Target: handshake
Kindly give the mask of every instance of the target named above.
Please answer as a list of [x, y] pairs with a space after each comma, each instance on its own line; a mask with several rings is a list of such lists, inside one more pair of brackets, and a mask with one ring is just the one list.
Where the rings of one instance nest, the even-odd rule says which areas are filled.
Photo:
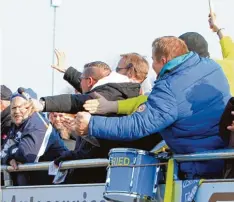
[[[87, 112], [79, 112], [73, 116], [64, 115], [61, 120], [62, 124], [70, 131], [72, 131], [76, 133], [79, 136], [87, 135], [88, 133], [88, 127], [91, 116], [91, 114]], [[30, 101], [26, 102], [25, 107], [30, 115], [36, 112], [41, 112], [45, 111], [45, 102], [41, 100], [31, 99]]]
[[[109, 101], [99, 94], [95, 92], [91, 94], [90, 94], [93, 99], [87, 100], [83, 106], [86, 111], [89, 111], [87, 112], [79, 112], [73, 116], [63, 116], [62, 121], [64, 126], [70, 131], [71, 131], [75, 132], [78, 136], [82, 136], [88, 134], [88, 126], [91, 118], [91, 114], [97, 114], [102, 115], [112, 113], [117, 113], [118, 109], [118, 105], [117, 101]], [[29, 110], [28, 114], [31, 114], [35, 112], [41, 112], [46, 111], [46, 105], [45, 101], [41, 100], [31, 99], [31, 100], [27, 102], [25, 107]]]

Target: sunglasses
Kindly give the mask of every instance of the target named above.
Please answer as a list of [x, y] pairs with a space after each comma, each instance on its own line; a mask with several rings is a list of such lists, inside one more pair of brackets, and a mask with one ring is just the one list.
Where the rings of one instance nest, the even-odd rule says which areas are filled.
[[118, 72], [122, 69], [128, 69], [134, 66], [132, 65], [134, 64], [130, 63], [125, 67], [121, 68], [120, 67], [116, 67], [116, 72]]

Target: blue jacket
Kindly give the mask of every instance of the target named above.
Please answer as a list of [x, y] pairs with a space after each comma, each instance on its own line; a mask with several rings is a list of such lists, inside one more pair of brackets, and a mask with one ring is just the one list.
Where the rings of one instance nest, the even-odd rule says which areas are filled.
[[37, 113], [35, 113], [26, 120], [18, 127], [13, 124], [7, 141], [2, 150], [1, 154], [2, 164], [7, 164], [12, 158], [19, 162], [24, 163], [31, 163], [41, 161], [51, 161], [64, 153], [67, 149], [59, 135], [47, 120], [41, 116], [41, 117], [47, 124], [48, 127], [46, 127], [42, 120], [39, 117]]
[[[231, 97], [228, 82], [220, 66], [212, 60], [207, 58], [201, 58], [195, 53], [191, 52], [188, 54], [174, 59], [164, 66], [162, 70], [163, 74], [160, 71], [159, 78], [155, 81], [155, 85], [145, 104], [141, 107], [139, 111], [129, 116], [123, 117], [110, 118], [93, 116], [90, 121], [89, 128], [89, 134], [96, 137], [101, 138], [120, 140], [121, 139], [126, 141], [143, 137], [153, 133], [160, 132], [163, 138], [174, 153], [180, 154], [184, 154], [224, 148], [226, 145], [218, 135], [219, 129], [219, 121], [229, 98]], [[216, 160], [207, 162], [180, 163], [180, 170], [187, 175], [187, 178], [196, 178], [197, 176], [208, 177], [213, 176], [223, 171], [223, 160]]]

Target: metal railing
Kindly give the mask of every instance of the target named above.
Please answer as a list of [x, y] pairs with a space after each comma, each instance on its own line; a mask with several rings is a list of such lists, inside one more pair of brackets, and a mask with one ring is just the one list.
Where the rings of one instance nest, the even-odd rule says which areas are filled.
[[221, 150], [217, 150], [206, 152], [202, 152], [190, 154], [182, 155], [173, 155], [173, 157], [176, 161], [180, 162], [191, 161], [203, 161], [207, 160], [222, 159], [230, 159], [234, 158], [234, 149], [223, 149]]
[[[223, 150], [217, 150], [213, 151], [196, 153], [183, 155], [173, 155], [172, 158], [179, 162], [190, 161], [201, 161], [219, 159], [230, 159], [234, 158], [234, 149], [227, 149]], [[12, 184], [11, 178], [10, 176], [10, 172], [36, 171], [47, 170], [48, 170], [50, 162], [42, 162], [38, 163], [31, 163], [18, 165], [18, 169], [14, 171], [13, 167], [5, 165], [1, 166], [1, 170], [4, 174], [4, 180], [5, 186], [11, 186]], [[109, 159], [84, 159], [86, 160], [81, 160], [67, 161], [63, 162], [63, 163], [60, 169], [84, 168], [103, 167], [107, 167], [109, 163]]]
[[[1, 168], [1, 172], [3, 172], [4, 181], [4, 185], [7, 186], [11, 186], [13, 185], [12, 180], [10, 174], [10, 172], [14, 172], [33, 171], [37, 171], [48, 170], [50, 162], [41, 162], [39, 163], [34, 163], [22, 164], [18, 165], [18, 169], [16, 170], [14, 170], [12, 166], [2, 165]], [[64, 170], [65, 169], [80, 168], [84, 168], [103, 167], [107, 167], [109, 162], [109, 160], [107, 159], [84, 159], [86, 160], [81, 160], [67, 161], [63, 162], [60, 168], [60, 169]]]
[[[86, 159], [84, 160], [65, 161], [64, 161], [61, 166], [60, 169], [65, 169], [80, 168], [84, 168], [101, 167], [107, 167], [109, 162], [108, 159]], [[12, 166], [9, 166], [3, 165], [1, 168], [2, 171], [12, 172], [33, 171], [37, 171], [48, 170], [50, 162], [41, 162], [39, 163], [34, 163], [22, 164], [18, 165], [18, 169], [16, 170], [14, 170]]]

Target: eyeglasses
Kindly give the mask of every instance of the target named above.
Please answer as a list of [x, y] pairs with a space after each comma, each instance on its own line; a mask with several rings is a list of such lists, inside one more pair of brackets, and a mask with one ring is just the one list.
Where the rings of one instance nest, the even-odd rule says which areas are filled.
[[83, 79], [88, 79], [90, 77], [86, 77], [81, 75], [80, 77], [81, 81]]
[[116, 67], [116, 72], [118, 72], [122, 69], [128, 69], [134, 66], [132, 65], [134, 64], [130, 63], [125, 67], [121, 68], [120, 67]]

